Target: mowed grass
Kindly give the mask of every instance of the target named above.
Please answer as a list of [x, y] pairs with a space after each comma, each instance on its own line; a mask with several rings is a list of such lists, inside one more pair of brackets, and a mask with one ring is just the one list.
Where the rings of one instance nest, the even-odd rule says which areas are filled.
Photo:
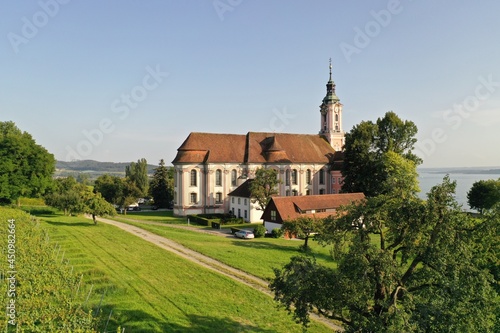
[[[114, 331], [119, 325], [125, 328], [125, 332], [299, 332], [303, 331], [301, 326], [293, 322], [292, 318], [281, 309], [277, 309], [272, 298], [219, 274], [183, 259], [120, 229], [101, 223], [95, 226], [91, 221], [81, 217], [68, 217], [48, 214], [41, 216], [41, 223], [49, 232], [52, 241], [60, 245], [64, 256], [75, 269], [83, 274], [85, 283], [85, 293], [93, 283], [93, 292], [89, 301], [97, 307], [103, 294], [101, 306], [105, 322], [112, 311], [107, 331]], [[309, 332], [331, 332], [328, 328], [314, 322]]]
[[[224, 237], [218, 236], [187, 230], [158, 225], [150, 225], [138, 222], [134, 222], [121, 218], [115, 218], [117, 220], [134, 225], [159, 235], [175, 241], [191, 249], [218, 260], [226, 264], [267, 280], [274, 277], [274, 268], [280, 268], [289, 262], [291, 257], [305, 254], [299, 251], [299, 246], [303, 245], [304, 240], [277, 239], [273, 238], [239, 239], [232, 236]], [[307, 255], [314, 256], [319, 263], [329, 267], [335, 268], [336, 264], [331, 257], [330, 252], [330, 247], [326, 247], [319, 245], [316, 241], [308, 240], [311, 250]], [[247, 224], [241, 226], [244, 228], [253, 228], [253, 226]], [[127, 218], [136, 218], [131, 215]], [[174, 217], [170, 217], [170, 219], [177, 219]], [[184, 220], [181, 218], [176, 218], [179, 220]]]

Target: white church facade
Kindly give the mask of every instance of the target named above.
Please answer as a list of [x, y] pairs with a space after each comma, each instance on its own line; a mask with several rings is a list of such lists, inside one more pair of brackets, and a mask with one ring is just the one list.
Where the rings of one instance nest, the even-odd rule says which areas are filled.
[[342, 105], [335, 93], [335, 84], [332, 79], [330, 64], [330, 77], [326, 86], [327, 92], [320, 107], [320, 134], [301, 134], [250, 132], [246, 134], [191, 133], [181, 145], [173, 162], [174, 170], [174, 214], [178, 216], [193, 214], [228, 213], [230, 208], [230, 194], [248, 179], [254, 178], [256, 169], [263, 167], [276, 169], [281, 182], [279, 189], [279, 196], [291, 196], [329, 194], [335, 191], [339, 172], [332, 167], [341, 163], [342, 157], [341, 150], [344, 144], [344, 133], [342, 129]]

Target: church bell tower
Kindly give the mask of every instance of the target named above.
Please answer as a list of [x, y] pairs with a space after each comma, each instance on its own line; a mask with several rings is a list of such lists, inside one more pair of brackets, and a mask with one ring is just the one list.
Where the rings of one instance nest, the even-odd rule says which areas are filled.
[[337, 151], [342, 150], [344, 143], [344, 133], [342, 129], [342, 105], [335, 93], [335, 84], [332, 79], [332, 67], [331, 60], [330, 58], [329, 73], [329, 80], [326, 85], [327, 89], [327, 93], [320, 106], [321, 120], [321, 126], [319, 134], [325, 137], [332, 147]]

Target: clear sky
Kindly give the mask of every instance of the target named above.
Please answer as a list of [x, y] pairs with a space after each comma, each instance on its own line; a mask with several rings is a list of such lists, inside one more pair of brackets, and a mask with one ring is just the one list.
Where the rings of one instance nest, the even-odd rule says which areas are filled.
[[209, 0], [205, 1], [57, 0], [3, 1], [0, 8], [0, 121], [13, 121], [60, 160], [91, 159], [102, 161], [128, 162], [143, 158], [156, 165], [162, 157], [170, 165], [178, 148], [190, 132], [243, 133], [250, 131], [267, 131], [316, 134], [320, 129], [319, 105], [326, 92], [329, 57], [333, 62], [333, 78], [337, 86], [336, 92], [344, 106], [344, 130], [348, 131], [362, 120], [375, 120], [391, 110], [402, 118], [414, 121], [419, 129], [419, 152], [426, 167], [473, 166], [500, 166], [500, 29], [498, 23], [499, 1], [331, 1]]

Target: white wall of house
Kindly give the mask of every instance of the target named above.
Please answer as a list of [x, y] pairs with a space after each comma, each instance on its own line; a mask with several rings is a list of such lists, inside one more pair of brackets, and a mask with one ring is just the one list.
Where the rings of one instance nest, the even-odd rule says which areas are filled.
[[[228, 194], [239, 186], [247, 178], [254, 178], [256, 170], [264, 165], [258, 164], [239, 164], [235, 163], [213, 164], [190, 164], [184, 163], [174, 165], [174, 214], [180, 216], [191, 214], [210, 213], [226, 213], [230, 211], [230, 206]], [[278, 171], [278, 177], [281, 181], [279, 188], [279, 195], [284, 196], [288, 195], [327, 194], [331, 193], [332, 187], [331, 176], [327, 165], [323, 164], [304, 163], [302, 164], [266, 164], [267, 168], [272, 167]], [[260, 220], [261, 211], [256, 211], [252, 208], [247, 208], [250, 221], [255, 222]], [[193, 185], [191, 174], [194, 170], [196, 177], [196, 181]], [[308, 169], [312, 174], [308, 183]], [[323, 172], [324, 177], [320, 177], [320, 172]], [[296, 172], [296, 177], [291, 176]], [[217, 177], [220, 172], [220, 179]]]
[[266, 229], [268, 232], [272, 232], [272, 230], [276, 228], [280, 229], [282, 228], [282, 224], [273, 222], [265, 221], [264, 220], [264, 225]]
[[258, 207], [256, 204], [252, 203], [250, 198], [243, 197], [229, 196], [229, 211], [233, 213], [237, 217], [241, 217], [247, 222], [255, 223], [256, 222], [261, 222], [262, 211], [258, 209]]

